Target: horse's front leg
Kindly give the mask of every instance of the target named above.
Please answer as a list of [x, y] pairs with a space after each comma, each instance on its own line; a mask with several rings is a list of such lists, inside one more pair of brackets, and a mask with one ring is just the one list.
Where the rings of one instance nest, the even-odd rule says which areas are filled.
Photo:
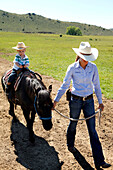
[[33, 124], [35, 119], [35, 115], [36, 113], [34, 109], [31, 113], [31, 117], [30, 122], [32, 130], [33, 130]]
[[9, 115], [11, 115], [12, 116], [14, 121], [16, 122], [17, 121], [17, 117], [15, 116], [14, 109], [14, 104], [11, 102], [8, 103], [10, 104]]
[[31, 142], [34, 143], [35, 141], [33, 129], [33, 125], [35, 117], [35, 113], [37, 113], [33, 110], [31, 113], [30, 122], [30, 128], [29, 137]]
[[28, 111], [23, 109], [23, 113], [26, 120], [28, 131], [29, 129], [29, 139], [33, 144], [35, 140], [34, 137], [33, 126], [33, 122], [32, 124], [31, 120], [29, 116], [30, 116], [30, 111]]

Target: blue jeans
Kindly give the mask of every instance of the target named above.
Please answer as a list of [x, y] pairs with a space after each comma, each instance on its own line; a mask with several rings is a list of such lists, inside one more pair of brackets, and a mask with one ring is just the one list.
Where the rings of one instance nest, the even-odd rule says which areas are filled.
[[[94, 161], [96, 166], [97, 165], [102, 165], [104, 162], [104, 158], [100, 141], [99, 140], [95, 127], [95, 117], [91, 117], [93, 118], [86, 120], [88, 130], [90, 138], [90, 142], [92, 150]], [[89, 99], [85, 100], [87, 101], [83, 101], [80, 99], [73, 99], [73, 97], [69, 103], [70, 111], [70, 117], [75, 119], [79, 119], [80, 113], [81, 113], [81, 109], [83, 109], [84, 117], [86, 118], [94, 114], [95, 113], [94, 106], [94, 102], [93, 98]], [[73, 147], [74, 145], [75, 138], [76, 132], [76, 128], [77, 122], [71, 120], [67, 130], [67, 146], [69, 147]]]
[[15, 69], [12, 69], [12, 71], [8, 79], [8, 82], [12, 83], [12, 81], [13, 83], [17, 75], [17, 73]]
[[[8, 82], [12, 83], [13, 82], [14, 82], [17, 76], [17, 71], [22, 71], [22, 68], [17, 69], [19, 70], [12, 69], [12, 71], [8, 79]], [[26, 67], [25, 70], [29, 70], [30, 69]], [[30, 72], [35, 73], [33, 71]]]

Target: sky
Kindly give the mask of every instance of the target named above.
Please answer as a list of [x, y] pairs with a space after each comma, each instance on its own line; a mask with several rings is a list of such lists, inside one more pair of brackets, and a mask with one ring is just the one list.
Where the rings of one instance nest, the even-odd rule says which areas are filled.
[[20, 1], [12, 0], [2, 0], [0, 3], [0, 10], [3, 10], [8, 12], [20, 14], [33, 13], [49, 18], [62, 21], [77, 22], [82, 23], [99, 26], [103, 27], [108, 29], [113, 28], [113, 0], [18, 0]]

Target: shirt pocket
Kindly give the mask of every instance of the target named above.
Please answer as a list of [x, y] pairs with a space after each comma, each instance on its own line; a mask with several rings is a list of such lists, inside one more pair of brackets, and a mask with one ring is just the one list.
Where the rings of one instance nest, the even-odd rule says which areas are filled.
[[87, 73], [87, 82], [92, 82], [93, 75], [93, 71], [91, 70], [90, 69]]
[[78, 71], [75, 71], [74, 74], [73, 78], [74, 82], [81, 83], [83, 80], [83, 76], [82, 72]]

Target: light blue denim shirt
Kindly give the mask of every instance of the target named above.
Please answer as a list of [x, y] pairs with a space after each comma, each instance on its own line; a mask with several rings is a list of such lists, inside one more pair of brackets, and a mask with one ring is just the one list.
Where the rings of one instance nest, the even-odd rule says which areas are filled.
[[79, 61], [77, 61], [69, 66], [67, 70], [66, 75], [64, 79], [63, 83], [59, 89], [55, 98], [55, 102], [56, 101], [58, 102], [67, 89], [69, 88], [72, 79], [72, 94], [83, 97], [86, 97], [93, 93], [94, 90], [97, 97], [99, 104], [103, 103], [102, 102], [102, 96], [100, 86], [99, 77], [97, 67], [94, 63], [88, 62], [88, 63], [85, 69], [84, 69], [80, 66]]

